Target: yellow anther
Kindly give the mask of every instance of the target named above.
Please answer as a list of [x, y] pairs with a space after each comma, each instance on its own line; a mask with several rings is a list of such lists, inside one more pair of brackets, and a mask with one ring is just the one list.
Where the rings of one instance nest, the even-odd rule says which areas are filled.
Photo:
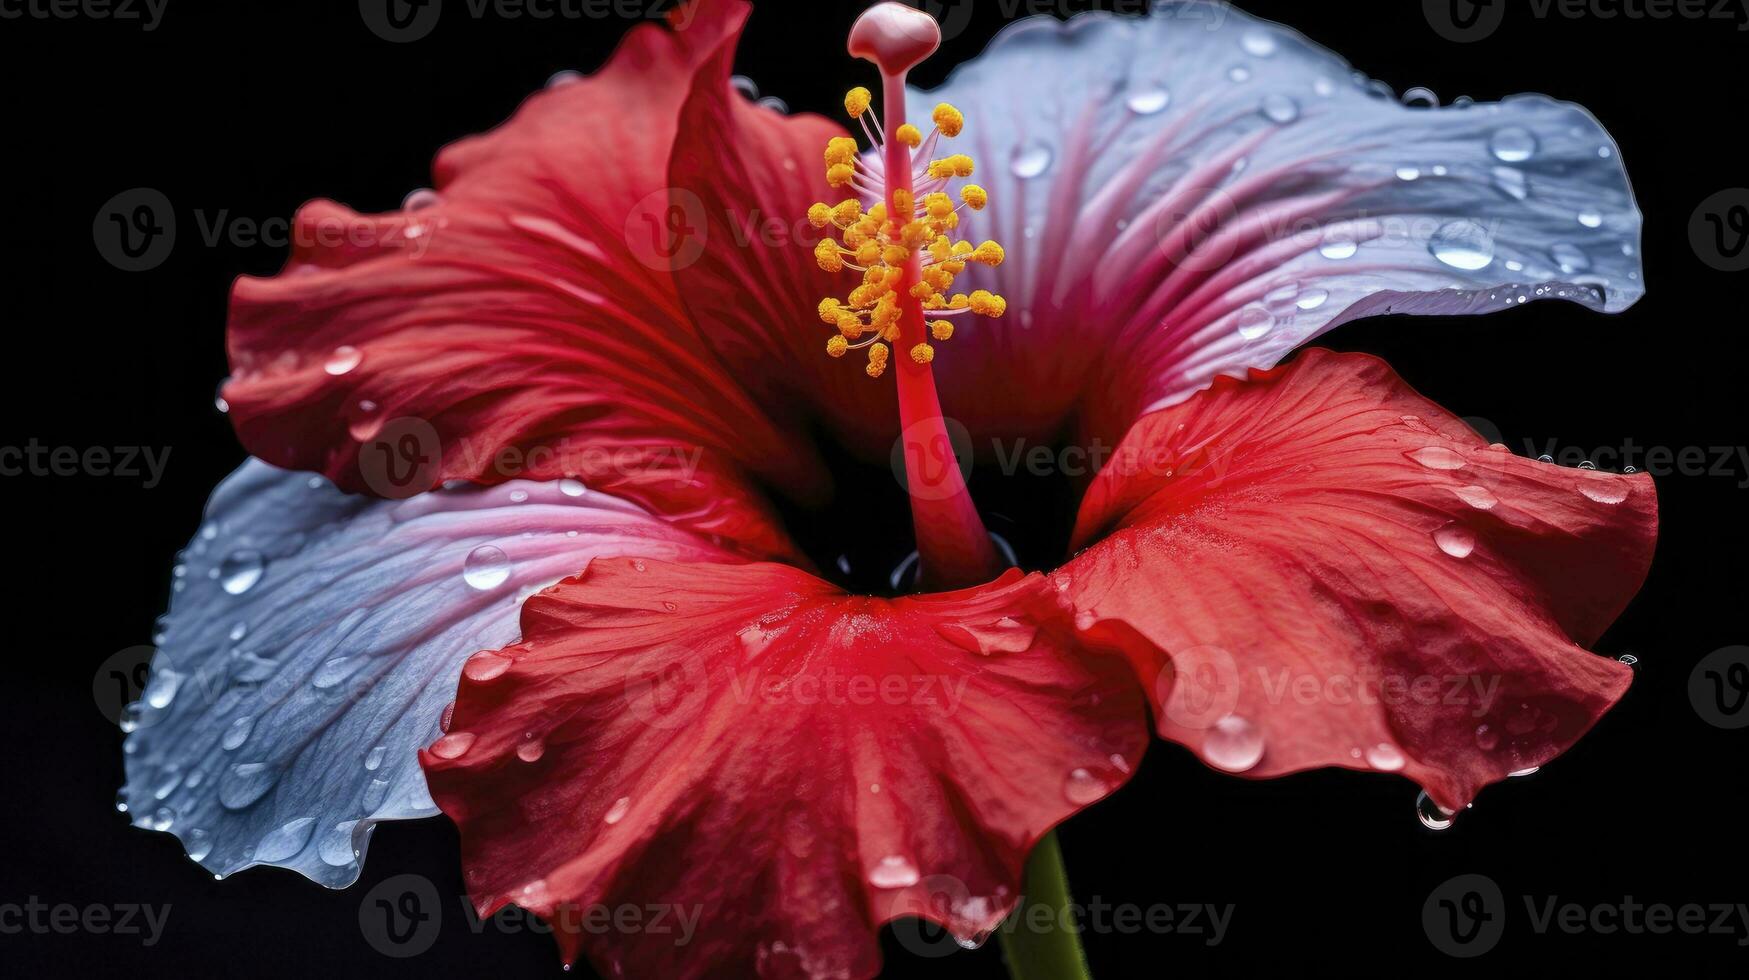
[[931, 240], [931, 230], [921, 221], [911, 221], [902, 227], [900, 235], [902, 244], [910, 251], [921, 247]]
[[987, 192], [980, 185], [969, 184], [962, 187], [960, 194], [964, 203], [974, 211], [982, 210], [988, 202]]
[[985, 241], [974, 250], [969, 256], [969, 261], [977, 262], [991, 266], [999, 266], [1005, 258], [1005, 252], [999, 244], [993, 241]]
[[948, 219], [954, 213], [954, 205], [951, 198], [944, 193], [936, 192], [924, 196], [924, 207], [931, 218], [940, 221]]
[[841, 335], [848, 340], [856, 340], [861, 336], [865, 329], [860, 319], [853, 315], [845, 315], [838, 320], [837, 325]]
[[832, 216], [840, 225], [851, 226], [860, 220], [862, 213], [861, 200], [851, 198], [843, 201], [832, 209]]
[[955, 256], [965, 256], [969, 255], [975, 251], [974, 247], [967, 241], [962, 240], [954, 243], [951, 253]]
[[823, 228], [833, 220], [833, 210], [823, 203], [815, 203], [808, 209], [807, 216], [810, 223], [814, 228]]
[[967, 309], [970, 305], [969, 296], [963, 294], [954, 294], [950, 300], [948, 305], [950, 309]]
[[836, 358], [844, 355], [849, 348], [849, 344], [843, 335], [834, 335], [828, 339], [826, 346], [827, 353], [832, 357]]
[[921, 275], [922, 283], [931, 287], [933, 291], [939, 292], [944, 291], [951, 285], [955, 274], [939, 265], [935, 265], [923, 269]]
[[914, 149], [922, 143], [922, 133], [914, 124], [906, 123], [898, 128], [895, 134], [897, 140], [907, 146]]
[[928, 343], [920, 343], [911, 348], [910, 355], [913, 361], [919, 364], [928, 364], [933, 360], [934, 354], [933, 348]]
[[818, 313], [822, 321], [829, 325], [837, 323], [839, 318], [845, 313], [837, 299], [829, 297], [822, 300], [818, 307]]
[[935, 293], [936, 289], [927, 282], [919, 281], [911, 286], [909, 292], [911, 296], [920, 300], [925, 300]]
[[878, 201], [869, 208], [866, 213], [866, 218], [871, 224], [871, 226], [878, 226], [886, 220], [887, 208], [885, 201]]
[[850, 164], [855, 160], [857, 153], [857, 145], [855, 140], [849, 137], [832, 137], [828, 142], [824, 156], [825, 162], [829, 165]]
[[871, 241], [864, 241], [856, 250], [856, 262], [866, 267], [876, 265], [881, 259], [881, 248], [878, 243]]
[[831, 239], [823, 239], [815, 248], [815, 257], [818, 264], [821, 269], [828, 272], [837, 272], [843, 268], [843, 261], [839, 245]]
[[931, 162], [928, 167], [928, 173], [931, 178], [960, 177], [970, 177], [974, 171], [974, 162], [971, 157], [963, 154], [956, 154], [945, 158]]
[[848, 164], [834, 164], [828, 168], [827, 178], [829, 185], [835, 187], [849, 186], [854, 176], [854, 167]]
[[951, 241], [943, 234], [937, 237], [930, 243], [929, 247], [932, 257], [939, 261], [947, 261], [952, 255]]
[[1006, 308], [1006, 303], [1004, 299], [985, 290], [977, 290], [970, 295], [968, 303], [973, 313], [994, 318], [1002, 316]]
[[879, 342], [869, 346], [868, 363], [865, 370], [869, 377], [874, 378], [880, 377], [887, 365], [889, 354], [888, 348]]
[[860, 86], [852, 89], [846, 94], [844, 102], [846, 111], [851, 118], [859, 118], [869, 109], [872, 99], [872, 95], [869, 89]]
[[952, 337], [954, 329], [953, 323], [945, 319], [937, 319], [930, 324], [930, 334], [936, 341], [946, 341]]
[[882, 339], [889, 343], [897, 343], [901, 335], [901, 328], [896, 324], [884, 328], [881, 333]]
[[898, 266], [903, 264], [908, 260], [910, 253], [906, 247], [897, 244], [888, 246], [883, 250], [882, 258], [885, 263], [891, 266]]
[[963, 114], [955, 107], [945, 102], [937, 105], [933, 111], [932, 117], [937, 127], [943, 135], [950, 138], [955, 137], [961, 132], [964, 124]]

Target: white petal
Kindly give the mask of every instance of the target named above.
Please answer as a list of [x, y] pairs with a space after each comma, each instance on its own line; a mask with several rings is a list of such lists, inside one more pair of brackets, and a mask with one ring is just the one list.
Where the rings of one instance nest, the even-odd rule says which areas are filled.
[[128, 711], [125, 803], [137, 824], [177, 834], [193, 858], [220, 876], [260, 863], [288, 867], [333, 888], [356, 881], [369, 835], [378, 821], [435, 815], [416, 754], [439, 736], [439, 719], [468, 656], [517, 642], [521, 602], [527, 594], [581, 571], [592, 556], [626, 555], [726, 561], [724, 553], [631, 505], [565, 481], [440, 490], [399, 502], [344, 495], [318, 476], [282, 471], [252, 459], [219, 486], [208, 505], [203, 526], [179, 560], [171, 606], [146, 692]]

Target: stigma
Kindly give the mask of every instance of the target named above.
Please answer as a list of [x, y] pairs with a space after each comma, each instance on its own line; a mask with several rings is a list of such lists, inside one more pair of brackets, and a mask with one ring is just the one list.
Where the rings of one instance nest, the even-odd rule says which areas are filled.
[[902, 118], [903, 74], [939, 46], [939, 31], [930, 15], [901, 4], [883, 2], [866, 12], [851, 30], [849, 51], [881, 67], [890, 118], [883, 129], [868, 88], [853, 88], [843, 100], [847, 114], [859, 123], [870, 145], [866, 154], [852, 137], [834, 137], [825, 145], [824, 160], [828, 185], [846, 194], [837, 204], [814, 203], [807, 213], [812, 226], [828, 232], [815, 248], [815, 260], [824, 271], [861, 276], [843, 300], [830, 296], [818, 304], [819, 319], [834, 332], [825, 343], [828, 356], [841, 357], [852, 351], [866, 351], [866, 374], [877, 379], [887, 370], [893, 346], [901, 347], [914, 365], [930, 365], [936, 353], [931, 342], [947, 341], [955, 331], [951, 318], [968, 314], [999, 317], [1006, 311], [1006, 300], [985, 290], [955, 292], [955, 280], [971, 262], [996, 267], [1006, 255], [994, 240], [975, 245], [960, 236], [963, 215], [986, 208], [989, 194], [980, 186], [966, 182], [976, 168], [970, 155], [939, 153], [942, 141], [957, 137], [966, 125], [962, 112], [945, 102], [933, 108], [929, 133]]

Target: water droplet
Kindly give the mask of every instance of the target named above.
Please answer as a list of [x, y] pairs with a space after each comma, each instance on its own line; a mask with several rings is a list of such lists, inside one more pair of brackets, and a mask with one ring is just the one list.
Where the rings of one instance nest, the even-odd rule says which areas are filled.
[[349, 820], [334, 824], [323, 836], [318, 846], [318, 853], [321, 860], [330, 866], [343, 868], [355, 864], [356, 854], [352, 841], [353, 831], [359, 821]]
[[1493, 155], [1502, 162], [1517, 163], [1529, 160], [1538, 151], [1538, 142], [1534, 134], [1522, 127], [1512, 126], [1497, 130], [1490, 139], [1489, 148]]
[[1618, 662], [1631, 668], [1637, 666], [1640, 661], [1636, 655], [1629, 653], [1624, 653], [1616, 658]]
[[1479, 510], [1489, 510], [1498, 504], [1498, 499], [1491, 491], [1484, 487], [1472, 485], [1451, 488], [1452, 492], [1465, 503]]
[[153, 672], [144, 693], [144, 698], [147, 704], [156, 709], [166, 709], [173, 701], [182, 683], [184, 675], [176, 671], [162, 668]]
[[508, 658], [489, 651], [482, 651], [469, 658], [464, 665], [463, 673], [469, 680], [479, 683], [488, 682], [502, 675], [510, 669], [512, 661]]
[[1065, 797], [1072, 805], [1087, 805], [1102, 799], [1108, 791], [1106, 783], [1085, 768], [1076, 768], [1069, 772], [1065, 780], [1063, 789]]
[[892, 855], [883, 858], [868, 874], [869, 883], [877, 888], [892, 889], [908, 887], [917, 883], [920, 879], [919, 872], [905, 857]]
[[1438, 95], [1427, 87], [1418, 86], [1409, 89], [1403, 93], [1400, 100], [1406, 107], [1415, 108], [1436, 108], [1441, 104]]
[[1492, 262], [1494, 255], [1494, 242], [1487, 230], [1475, 222], [1467, 220], [1458, 220], [1446, 224], [1436, 231], [1429, 242], [1429, 251], [1441, 262], [1451, 267], [1466, 271], [1475, 271], [1486, 267]]
[[1251, 73], [1249, 69], [1243, 66], [1234, 66], [1228, 70], [1228, 76], [1231, 81], [1235, 83], [1243, 83], [1247, 81], [1251, 78]]
[[1300, 111], [1297, 103], [1289, 97], [1281, 94], [1272, 94], [1264, 99], [1261, 106], [1261, 110], [1265, 116], [1275, 123], [1284, 125], [1293, 122], [1299, 118]]
[[362, 796], [362, 804], [367, 813], [374, 813], [384, 802], [387, 796], [390, 785], [388, 781], [383, 779], [372, 779], [365, 789]]
[[1262, 306], [1253, 305], [1242, 310], [1238, 315], [1236, 323], [1239, 335], [1246, 340], [1256, 340], [1267, 334], [1276, 325], [1276, 318], [1268, 309]]
[[524, 762], [531, 763], [535, 762], [544, 756], [545, 747], [544, 742], [539, 736], [526, 739], [517, 746], [516, 753], [517, 757]]
[[429, 750], [431, 754], [441, 759], [452, 760], [460, 757], [466, 753], [476, 741], [477, 736], [470, 732], [455, 732], [443, 736], [434, 743]]
[[1517, 200], [1523, 201], [1529, 197], [1529, 189], [1526, 176], [1522, 171], [1509, 167], [1500, 166], [1493, 168], [1492, 173], [1494, 186], [1503, 193]]
[[1300, 310], [1309, 311], [1314, 310], [1322, 306], [1329, 298], [1329, 292], [1321, 288], [1315, 288], [1302, 293], [1297, 299], [1295, 304]]
[[158, 831], [167, 831], [173, 826], [176, 815], [175, 810], [167, 806], [161, 806], [155, 810], [148, 823], [151, 829]]
[[582, 481], [572, 478], [564, 478], [557, 482], [561, 493], [568, 497], [582, 497], [586, 492], [586, 486]]
[[1421, 824], [1431, 830], [1440, 831], [1448, 829], [1452, 826], [1454, 814], [1435, 803], [1426, 791], [1422, 789], [1416, 801], [1417, 815]]
[[1601, 227], [1604, 219], [1602, 214], [1593, 210], [1586, 210], [1580, 212], [1577, 216], [1578, 221], [1583, 227], [1594, 229]]
[[224, 389], [230, 382], [231, 378], [225, 378], [219, 382], [214, 395], [214, 406], [219, 413], [228, 413], [230, 409], [228, 401], [223, 394]]
[[734, 74], [731, 78], [731, 87], [746, 99], [753, 100], [758, 98], [759, 90], [756, 82], [747, 76]]
[[368, 399], [362, 399], [356, 403], [348, 425], [348, 433], [356, 441], [367, 442], [374, 438], [381, 430], [385, 420], [380, 413], [378, 403]]
[[417, 211], [442, 204], [442, 198], [435, 190], [428, 188], [418, 188], [409, 192], [403, 199], [402, 206], [403, 211]]
[[190, 859], [198, 862], [204, 859], [211, 852], [213, 844], [211, 833], [203, 829], [196, 828], [190, 830], [184, 838], [184, 845]]
[[620, 822], [627, 814], [631, 802], [629, 797], [619, 797], [603, 815], [603, 822], [611, 826]]
[[345, 375], [354, 369], [362, 362], [363, 352], [359, 348], [349, 345], [344, 345], [337, 348], [332, 352], [324, 363], [324, 371], [328, 374], [334, 376]]
[[1592, 263], [1587, 254], [1577, 246], [1567, 243], [1557, 243], [1550, 248], [1550, 256], [1562, 273], [1568, 274], [1587, 271]]
[[1400, 750], [1392, 744], [1380, 742], [1365, 750], [1364, 754], [1365, 760], [1369, 766], [1382, 771], [1392, 772], [1400, 770], [1405, 766], [1406, 761]]
[[1013, 152], [1010, 163], [1012, 173], [1016, 176], [1025, 179], [1036, 177], [1046, 172], [1053, 160], [1053, 152], [1048, 144], [1036, 139], [1016, 148]]
[[1512, 771], [1508, 773], [1508, 778], [1520, 778], [1527, 777], [1534, 774], [1540, 770], [1540, 766], [1533, 766], [1528, 768]]
[[367, 752], [363, 764], [366, 771], [376, 771], [382, 764], [387, 748], [383, 745], [376, 745]]
[[225, 776], [221, 778], [218, 794], [222, 805], [229, 809], [236, 810], [246, 808], [264, 796], [275, 784], [279, 776], [278, 771], [263, 763], [244, 763], [231, 766]]
[[255, 859], [260, 862], [269, 863], [286, 860], [301, 852], [313, 835], [315, 820], [311, 817], [303, 817], [291, 821], [265, 835], [257, 845]]
[[224, 750], [231, 751], [241, 747], [248, 739], [252, 733], [254, 721], [251, 716], [242, 716], [233, 721], [222, 736], [221, 745]]
[[326, 660], [315, 672], [312, 678], [312, 686], [321, 691], [334, 687], [346, 679], [357, 666], [349, 657], [337, 657]]
[[1338, 260], [1350, 258], [1358, 252], [1358, 245], [1353, 239], [1338, 238], [1326, 241], [1319, 247], [1320, 254], [1327, 259]]
[[1164, 110], [1170, 102], [1170, 95], [1167, 90], [1159, 88], [1152, 88], [1140, 91], [1131, 94], [1125, 102], [1129, 110], [1139, 115], [1152, 115]]
[[1618, 504], [1626, 500], [1630, 493], [1631, 483], [1604, 474], [1585, 478], [1579, 486], [1580, 493], [1592, 501], [1603, 504]]
[[1475, 733], [1475, 740], [1479, 749], [1490, 752], [1496, 749], [1499, 744], [1499, 734], [1492, 729], [1490, 725], [1484, 723], [1477, 726]]
[[511, 571], [510, 560], [502, 549], [492, 545], [482, 545], [472, 550], [465, 559], [463, 567], [463, 578], [467, 585], [477, 590], [488, 591], [503, 585], [509, 578]]
[[582, 73], [573, 69], [563, 69], [552, 74], [546, 82], [544, 87], [548, 89], [556, 89], [584, 79]]
[[1251, 30], [1244, 33], [1239, 41], [1243, 50], [1256, 57], [1265, 58], [1273, 56], [1278, 48], [1278, 42], [1274, 36], [1262, 30]]
[[1256, 766], [1264, 754], [1264, 741], [1262, 732], [1256, 725], [1237, 715], [1227, 715], [1212, 727], [1203, 743], [1202, 754], [1210, 764], [1229, 772], [1245, 772]]
[[1407, 182], [1411, 182], [1420, 178], [1421, 172], [1418, 168], [1410, 166], [1404, 166], [1396, 169], [1395, 174], [1399, 179]]
[[1454, 523], [1436, 530], [1433, 535], [1435, 542], [1442, 552], [1454, 558], [1466, 558], [1472, 553], [1476, 545], [1476, 538], [1474, 532], [1468, 528]]
[[1443, 470], [1457, 470], [1467, 464], [1465, 458], [1451, 449], [1441, 446], [1428, 446], [1405, 454], [1410, 458], [1430, 469]]
[[1336, 88], [1334, 82], [1327, 78], [1321, 77], [1314, 81], [1313, 85], [1313, 89], [1316, 94], [1322, 97], [1328, 97], [1334, 94]]
[[246, 592], [260, 580], [265, 570], [266, 562], [260, 551], [244, 549], [232, 553], [223, 560], [217, 570], [221, 586], [226, 593], [233, 595], [240, 595]]

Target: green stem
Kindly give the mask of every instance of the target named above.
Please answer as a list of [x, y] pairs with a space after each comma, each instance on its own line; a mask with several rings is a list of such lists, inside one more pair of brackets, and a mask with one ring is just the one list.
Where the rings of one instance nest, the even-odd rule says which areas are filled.
[[[1073, 917], [1070, 894], [1060, 846], [1053, 831], [1042, 838], [1028, 860], [1024, 873], [1022, 902], [999, 930], [1001, 948], [1012, 980], [1092, 980], [1079, 937], [1079, 927]], [[1048, 917], [1041, 909], [1050, 909]]]

